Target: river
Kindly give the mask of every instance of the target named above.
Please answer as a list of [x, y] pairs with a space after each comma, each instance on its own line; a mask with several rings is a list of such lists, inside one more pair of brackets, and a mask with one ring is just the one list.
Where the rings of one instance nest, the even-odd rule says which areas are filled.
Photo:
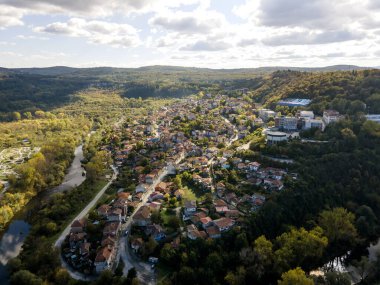
[[[9, 278], [6, 266], [7, 262], [11, 259], [18, 256], [22, 248], [22, 246], [26, 237], [29, 232], [30, 226], [25, 220], [28, 211], [27, 209], [21, 213], [17, 214], [7, 228], [6, 232], [2, 236], [0, 242], [0, 284], [5, 285], [9, 284]], [[83, 170], [81, 165], [81, 161], [83, 158], [83, 146], [81, 145], [75, 149], [73, 162], [68, 169], [63, 181], [60, 185], [46, 191], [35, 197], [26, 205], [26, 209], [35, 201], [46, 198], [55, 193], [71, 190], [73, 188], [83, 183], [86, 177], [82, 176]]]

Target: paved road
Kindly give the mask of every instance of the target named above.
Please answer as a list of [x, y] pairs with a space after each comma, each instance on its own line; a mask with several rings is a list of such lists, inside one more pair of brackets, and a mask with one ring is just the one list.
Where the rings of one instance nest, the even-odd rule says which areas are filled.
[[[136, 269], [139, 280], [144, 284], [152, 285], [156, 283], [156, 274], [151, 268], [149, 263], [143, 261], [139, 258], [134, 255], [128, 245], [128, 236], [124, 237], [121, 237], [119, 246], [120, 256], [124, 263], [123, 275], [127, 275], [128, 271], [133, 267]], [[126, 230], [130, 231], [133, 220], [132, 218], [135, 214], [141, 207], [147, 203], [149, 197], [153, 192], [158, 183], [162, 182], [168, 174], [166, 167], [161, 174], [151, 186], [147, 192], [143, 196], [142, 200], [124, 226], [124, 231]]]
[[88, 205], [80, 212], [64, 230], [56, 241], [54, 245], [56, 247], [60, 247], [65, 238], [70, 232], [72, 222], [73, 222], [86, 216], [88, 213], [95, 205], [104, 193], [116, 178], [117, 178], [118, 172], [117, 168], [113, 166], [111, 166], [114, 173], [111, 179], [98, 193]]

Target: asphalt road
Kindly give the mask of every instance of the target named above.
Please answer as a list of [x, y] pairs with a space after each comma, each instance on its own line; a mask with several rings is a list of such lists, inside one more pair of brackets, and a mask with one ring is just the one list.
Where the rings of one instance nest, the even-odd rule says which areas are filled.
[[60, 247], [64, 240], [66, 236], [70, 233], [71, 225], [74, 221], [82, 218], [86, 216], [88, 213], [95, 205], [104, 193], [116, 178], [117, 178], [118, 172], [117, 168], [113, 166], [111, 166], [114, 172], [114, 173], [111, 179], [98, 193], [88, 205], [79, 213], [65, 229], [61, 234], [54, 244], [55, 247]]
[[[156, 284], [156, 276], [155, 271], [151, 268], [149, 263], [143, 261], [139, 258], [134, 255], [128, 245], [128, 237], [130, 236], [120, 237], [119, 243], [120, 242], [119, 246], [120, 256], [124, 263], [123, 275], [127, 276], [129, 270], [133, 267], [136, 269], [139, 280], [144, 284], [151, 285]], [[155, 182], [151, 186], [149, 190], [145, 193], [139, 205], [135, 210], [131, 216], [123, 227], [125, 232], [127, 229], [129, 232], [133, 221], [133, 217], [140, 208], [147, 203], [149, 197], [153, 192], [158, 183], [162, 182], [169, 172], [165, 168], [164, 170]]]

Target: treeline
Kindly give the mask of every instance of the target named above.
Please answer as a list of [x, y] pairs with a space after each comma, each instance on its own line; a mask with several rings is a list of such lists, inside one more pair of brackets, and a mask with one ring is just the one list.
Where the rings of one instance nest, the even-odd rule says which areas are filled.
[[175, 98], [187, 96], [195, 93], [199, 91], [199, 86], [195, 84], [164, 84], [160, 83], [154, 84], [150, 84], [130, 84], [133, 86], [128, 86], [122, 96], [129, 98], [138, 98], [140, 97], [144, 99], [149, 97], [170, 98]]
[[[27, 74], [7, 74], [0, 77], [0, 101], [2, 102], [0, 105], [0, 112], [11, 112], [15, 111], [22, 112], [34, 112], [40, 109], [43, 110], [48, 110], [66, 103], [69, 102], [71, 94], [86, 87], [89, 84], [84, 81], [73, 79], [65, 79], [58, 77], [47, 76]], [[1, 115], [0, 119], [4, 119]]]
[[[309, 107], [318, 114], [329, 108], [335, 109], [342, 113], [354, 114], [358, 111], [367, 111], [371, 113], [380, 113], [380, 70], [365, 70], [363, 71], [331, 72], [315, 73], [311, 73], [292, 71], [278, 71], [263, 77], [264, 83], [258, 88], [254, 88], [251, 95], [255, 102], [261, 102], [274, 109], [277, 101], [281, 99], [290, 98], [304, 98], [313, 100]], [[369, 108], [365, 109], [364, 103]]]
[[62, 180], [65, 174], [66, 169], [71, 163], [77, 139], [69, 139], [65, 140], [57, 139], [56, 140], [49, 142], [42, 147], [41, 150], [25, 163], [16, 168], [16, 174], [9, 176], [10, 189], [4, 194], [4, 196], [0, 201], [0, 228], [4, 227], [9, 222], [13, 215], [25, 206], [29, 202], [31, 198], [35, 196], [40, 192], [54, 186], [58, 185]]

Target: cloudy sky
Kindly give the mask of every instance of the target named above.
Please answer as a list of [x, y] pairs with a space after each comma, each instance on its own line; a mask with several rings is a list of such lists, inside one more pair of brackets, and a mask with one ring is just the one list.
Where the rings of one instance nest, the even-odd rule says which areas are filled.
[[365, 66], [380, 66], [380, 0], [201, 0], [0, 0], [0, 66], [9, 67], [20, 67], [65, 65], [79, 67], [105, 66], [126, 67], [134, 67], [150, 65], [172, 65], [223, 68], [271, 66], [323, 66], [337, 64], [349, 64]]

